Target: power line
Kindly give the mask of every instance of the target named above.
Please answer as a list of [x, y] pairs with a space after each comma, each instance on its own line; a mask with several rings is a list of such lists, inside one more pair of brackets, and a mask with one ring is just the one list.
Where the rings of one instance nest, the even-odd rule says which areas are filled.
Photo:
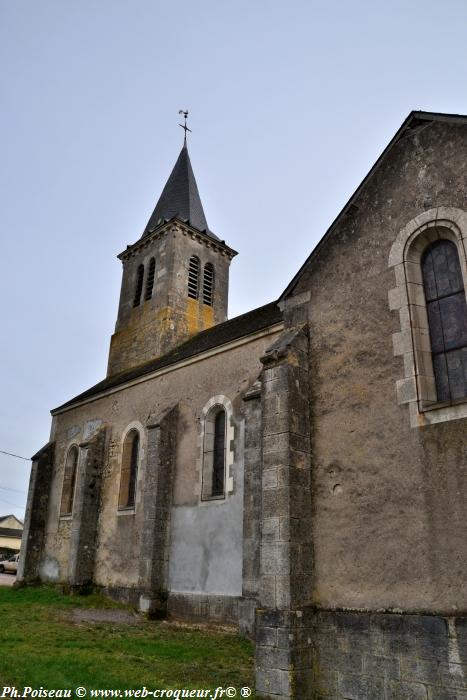
[[24, 505], [21, 506], [15, 503], [9, 501], [5, 499], [0, 498], [0, 502], [5, 503], [16, 508], [21, 509], [19, 510], [24, 510]]
[[1, 487], [0, 485], [0, 490], [7, 491], [15, 492], [16, 493], [24, 494], [27, 492], [23, 490], [18, 490], [13, 488], [7, 487]]
[[0, 453], [3, 454], [17, 458], [27, 461], [31, 461], [30, 458], [26, 458], [22, 456], [4, 451], [0, 449]]

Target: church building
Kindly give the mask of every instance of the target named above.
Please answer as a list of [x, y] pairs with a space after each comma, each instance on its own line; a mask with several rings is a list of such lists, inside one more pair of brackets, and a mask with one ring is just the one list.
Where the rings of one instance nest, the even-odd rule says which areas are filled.
[[153, 616], [233, 623], [256, 642], [256, 686], [258, 697], [369, 700], [466, 700], [467, 688], [467, 117], [413, 111], [278, 300], [228, 321], [229, 265], [237, 252], [209, 229], [185, 143], [142, 235], [118, 256], [122, 263], [122, 284], [115, 331], [111, 338], [106, 379], [52, 411], [51, 440], [33, 458], [18, 579], [24, 583], [52, 582], [73, 590], [94, 587]]

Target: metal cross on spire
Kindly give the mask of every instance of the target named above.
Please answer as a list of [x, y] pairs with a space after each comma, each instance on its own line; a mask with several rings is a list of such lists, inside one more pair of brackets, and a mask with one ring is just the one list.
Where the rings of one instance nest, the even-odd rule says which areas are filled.
[[179, 110], [179, 114], [182, 114], [184, 118], [184, 124], [179, 124], [184, 130], [184, 146], [186, 146], [187, 140], [187, 131], [192, 132], [192, 130], [187, 127], [187, 118], [189, 113], [188, 110]]

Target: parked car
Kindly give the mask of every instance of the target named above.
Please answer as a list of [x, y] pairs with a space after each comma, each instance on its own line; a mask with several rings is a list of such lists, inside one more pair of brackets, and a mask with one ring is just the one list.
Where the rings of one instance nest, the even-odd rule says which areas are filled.
[[18, 565], [19, 558], [20, 554], [16, 554], [6, 559], [0, 561], [0, 573], [11, 573], [16, 574]]

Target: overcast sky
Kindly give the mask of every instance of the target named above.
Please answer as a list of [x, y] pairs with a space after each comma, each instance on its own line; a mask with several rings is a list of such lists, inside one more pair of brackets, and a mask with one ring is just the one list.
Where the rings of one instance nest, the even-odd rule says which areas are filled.
[[[51, 410], [105, 376], [109, 340], [116, 319], [121, 273], [117, 254], [140, 237], [182, 145], [178, 109], [190, 109], [189, 149], [209, 227], [240, 253], [231, 266], [229, 317], [277, 298], [412, 109], [467, 114], [467, 3], [463, 0], [355, 0], [351, 2], [331, 0], [195, 0], [0, 0], [0, 113], [1, 135], [0, 204], [2, 326], [1, 331], [1, 396], [0, 449], [29, 457], [48, 440]], [[0, 454], [0, 513], [23, 515], [30, 464]]]

